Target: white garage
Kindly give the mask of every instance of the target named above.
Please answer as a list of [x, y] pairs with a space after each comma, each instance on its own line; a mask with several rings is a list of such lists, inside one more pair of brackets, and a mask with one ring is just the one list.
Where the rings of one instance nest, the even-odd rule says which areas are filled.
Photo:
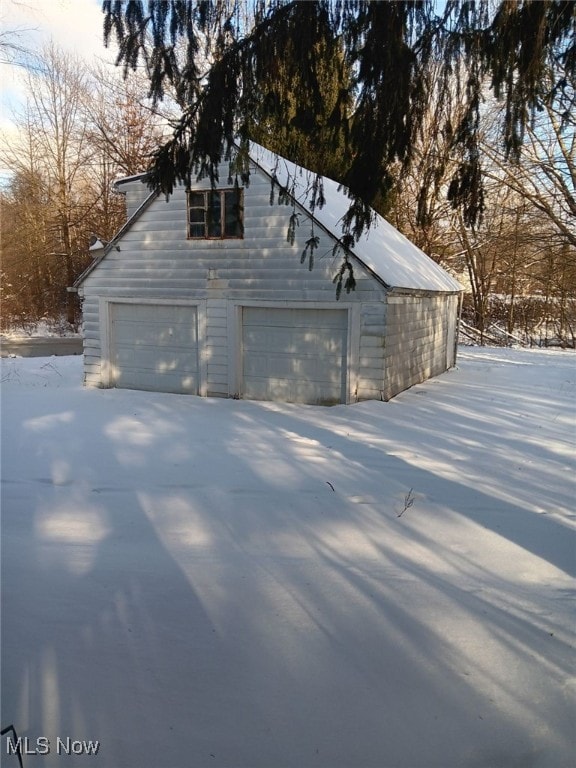
[[346, 389], [348, 314], [347, 310], [243, 307], [242, 316], [242, 352], [243, 396], [249, 399], [272, 400], [317, 404], [332, 404], [346, 402]]
[[116, 387], [175, 393], [197, 394], [199, 378], [198, 371], [198, 328], [196, 307], [147, 303], [133, 303], [113, 302], [109, 304], [110, 354], [110, 384]]
[[372, 399], [387, 400], [408, 387], [439, 374], [454, 364], [461, 285], [376, 212], [373, 223], [353, 244], [343, 237], [342, 224], [351, 200], [336, 181], [321, 179], [325, 205], [310, 204], [314, 175], [257, 145], [250, 145], [250, 185], [239, 177], [231, 179], [227, 160], [219, 169], [220, 184], [214, 188], [209, 178], [196, 179], [189, 188], [179, 185], [168, 198], [149, 188], [146, 174], [119, 180], [116, 188], [126, 195], [128, 221], [73, 285], [82, 300], [84, 343], [84, 378], [88, 386], [122, 387], [199, 395], [328, 405]]

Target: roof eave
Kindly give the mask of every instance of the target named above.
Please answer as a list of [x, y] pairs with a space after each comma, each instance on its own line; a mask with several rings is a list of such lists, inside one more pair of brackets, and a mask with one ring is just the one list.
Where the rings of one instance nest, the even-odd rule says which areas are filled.
[[159, 189], [153, 190], [125, 223], [103, 250], [103, 251], [81, 274], [74, 282], [70, 289], [73, 291], [78, 291], [84, 281], [91, 273], [113, 249], [119, 250], [119, 242], [125, 233], [147, 208], [151, 203], [159, 194]]
[[126, 184], [132, 183], [136, 181], [140, 181], [141, 183], [145, 183], [149, 177], [148, 172], [142, 172], [134, 175], [117, 179], [113, 182], [113, 186], [119, 191], [118, 188]]

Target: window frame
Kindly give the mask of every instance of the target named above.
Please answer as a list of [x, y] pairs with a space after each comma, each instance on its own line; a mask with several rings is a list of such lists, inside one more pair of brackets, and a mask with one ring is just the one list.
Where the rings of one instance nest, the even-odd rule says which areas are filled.
[[[244, 239], [244, 216], [244, 191], [242, 187], [227, 187], [219, 189], [197, 190], [191, 189], [187, 191], [187, 240], [233, 240]], [[226, 216], [228, 208], [225, 196], [230, 193], [237, 195], [238, 212], [233, 221], [233, 226], [239, 230], [239, 234], [226, 234]], [[220, 219], [217, 225], [219, 229], [219, 234], [209, 233], [216, 222], [210, 221], [210, 211], [214, 209], [213, 202], [215, 195], [219, 197], [219, 207]], [[203, 220], [191, 222], [191, 211], [203, 211]], [[203, 226], [203, 234], [192, 234], [192, 226]], [[202, 205], [191, 205], [194, 196], [203, 198]]]

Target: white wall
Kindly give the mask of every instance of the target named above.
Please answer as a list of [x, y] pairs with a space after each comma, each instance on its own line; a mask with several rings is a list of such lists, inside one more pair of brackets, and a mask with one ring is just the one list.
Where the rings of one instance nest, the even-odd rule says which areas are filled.
[[456, 325], [455, 321], [458, 305], [458, 295], [438, 295], [428, 296], [388, 296], [387, 327], [385, 345], [385, 370], [384, 399], [389, 399], [407, 388], [443, 372], [454, 364], [455, 337]]
[[[300, 211], [300, 223], [293, 246], [286, 239], [291, 206], [270, 205], [270, 181], [265, 175], [254, 172], [244, 194], [244, 237], [240, 240], [186, 240], [186, 194], [180, 187], [168, 201], [162, 196], [156, 198], [134, 223], [98, 266], [84, 281], [81, 290], [84, 299], [85, 381], [88, 385], [106, 386], [101, 357], [106, 356], [107, 340], [101, 336], [104, 328], [101, 318], [106, 302], [116, 298], [166, 299], [201, 301], [200, 311], [205, 320], [205, 348], [203, 352], [207, 374], [204, 390], [209, 395], [229, 395], [235, 374], [229, 367], [235, 363], [227, 343], [238, 331], [230, 327], [229, 303], [280, 302], [292, 306], [335, 304], [335, 287], [332, 281], [341, 263], [332, 256], [333, 239], [321, 228], [314, 230], [320, 239], [313, 270], [300, 263], [300, 255], [311, 232], [311, 221]], [[349, 354], [353, 367], [350, 375], [349, 396], [351, 400], [380, 397], [383, 379], [384, 352], [382, 337], [385, 321], [385, 289], [359, 264], [355, 264], [356, 290], [349, 295], [343, 294], [337, 306], [361, 306], [360, 319]], [[228, 169], [222, 169], [221, 178], [226, 179]], [[146, 188], [138, 182], [137, 194]], [[197, 188], [209, 188], [206, 181]]]
[[[85, 382], [90, 385], [107, 386], [107, 303], [115, 299], [185, 301], [195, 303], [203, 330], [201, 394], [229, 396], [238, 391], [239, 342], [238, 309], [243, 305], [272, 305], [318, 308], [335, 306], [335, 287], [332, 281], [341, 263], [332, 256], [333, 238], [317, 225], [313, 233], [321, 238], [312, 272], [299, 261], [313, 224], [300, 208], [295, 241], [291, 246], [286, 237], [292, 206], [270, 205], [270, 179], [254, 169], [249, 186], [244, 191], [244, 238], [236, 240], [187, 240], [186, 191], [181, 187], [167, 200], [161, 196], [154, 199], [92, 273], [87, 276], [80, 290], [84, 300]], [[355, 262], [356, 291], [342, 296], [336, 307], [350, 307], [348, 400], [387, 399], [410, 386], [438, 374], [454, 364], [455, 321], [458, 299], [457, 295], [396, 295], [387, 291], [371, 273]], [[126, 186], [129, 208], [133, 211], [147, 194], [146, 186], [137, 182]], [[228, 171], [223, 166], [220, 176], [225, 181]], [[207, 181], [194, 188], [210, 188]]]

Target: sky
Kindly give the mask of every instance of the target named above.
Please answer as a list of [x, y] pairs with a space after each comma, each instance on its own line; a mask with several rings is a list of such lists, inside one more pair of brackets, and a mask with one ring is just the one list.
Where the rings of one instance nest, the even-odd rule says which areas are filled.
[[[7, 37], [8, 41], [32, 52], [40, 50], [43, 45], [52, 41], [64, 50], [92, 62], [99, 58], [110, 61], [112, 57], [103, 44], [101, 0], [0, 0], [0, 28], [3, 38]], [[18, 110], [24, 99], [22, 83], [23, 68], [2, 61], [0, 65], [0, 132], [6, 136], [13, 135], [15, 128], [12, 118], [13, 112]], [[0, 168], [0, 175], [5, 175], [5, 171]]]

